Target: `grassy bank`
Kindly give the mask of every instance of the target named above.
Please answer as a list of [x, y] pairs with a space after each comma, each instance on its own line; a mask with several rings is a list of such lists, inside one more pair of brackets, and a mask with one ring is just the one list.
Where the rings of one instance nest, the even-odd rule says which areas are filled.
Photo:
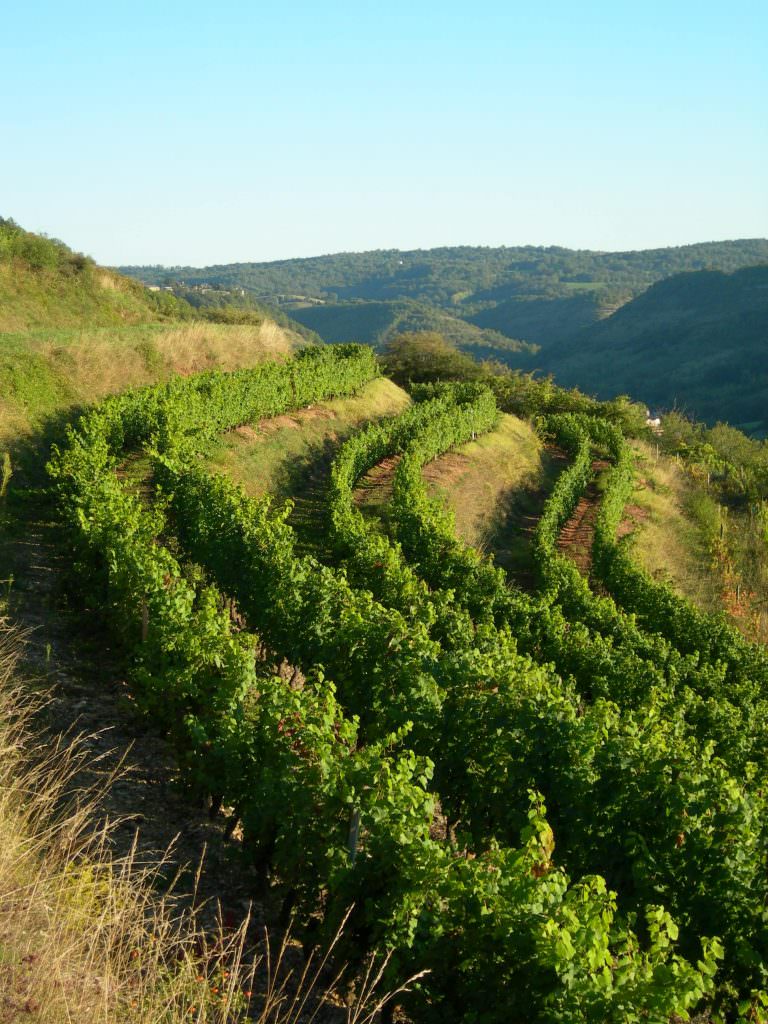
[[425, 468], [424, 474], [431, 494], [441, 496], [455, 516], [457, 534], [465, 542], [496, 557], [498, 563], [513, 573], [525, 576], [530, 570], [529, 534], [558, 469], [530, 424], [512, 415], [503, 415], [497, 429], [436, 459]]
[[653, 577], [668, 581], [677, 592], [688, 598], [704, 611], [715, 613], [722, 610], [722, 579], [718, 569], [715, 549], [719, 535], [720, 517], [719, 506], [683, 469], [676, 461], [659, 453], [653, 444], [635, 441], [633, 445], [637, 458], [636, 485], [620, 532], [634, 534], [634, 557]]
[[147, 324], [109, 328], [39, 329], [24, 333], [0, 334], [0, 449], [11, 445], [14, 439], [38, 429], [47, 418], [131, 387], [147, 384], [178, 374], [187, 374], [213, 368], [229, 370], [289, 354], [301, 343], [298, 336], [268, 321], [258, 326], [213, 324], [197, 322], [182, 324]]

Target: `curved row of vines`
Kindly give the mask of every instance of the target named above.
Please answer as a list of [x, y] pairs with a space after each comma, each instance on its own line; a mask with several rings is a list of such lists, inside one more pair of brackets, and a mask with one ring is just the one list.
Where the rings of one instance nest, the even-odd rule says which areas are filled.
[[[766, 661], [759, 652], [644, 578], [614, 538], [631, 477], [628, 449], [618, 429], [599, 419], [551, 417], [542, 425], [572, 457], [547, 503], [535, 540], [542, 587], [534, 596], [510, 588], [502, 572], [457, 540], [449, 514], [426, 495], [420, 468], [438, 454], [494, 426], [498, 415], [492, 393], [476, 384], [416, 388], [409, 411], [359, 431], [340, 449], [332, 469], [328, 505], [333, 565], [298, 553], [287, 506], [248, 497], [229, 480], [208, 473], [200, 456], [219, 432], [331, 397], [354, 393], [379, 372], [366, 347], [339, 346], [305, 350], [293, 361], [232, 373], [207, 373], [110, 399], [80, 419], [50, 463], [86, 580], [130, 653], [136, 702], [170, 734], [189, 787], [227, 810], [229, 831], [241, 823], [244, 851], [282, 891], [309, 944], [332, 932], [352, 905], [345, 950], [353, 966], [372, 948], [390, 949], [392, 984], [416, 971], [428, 971], [410, 997], [420, 1020], [666, 1021], [706, 1004], [747, 1020], [759, 1019], [768, 950], [765, 809]], [[555, 547], [556, 537], [588, 480], [595, 446], [614, 461], [596, 533], [595, 570], [616, 599], [597, 596]], [[365, 521], [354, 503], [354, 488], [372, 465], [398, 455], [388, 536]], [[127, 452], [142, 449], [152, 456], [157, 492], [151, 508], [122, 486], [116, 469]], [[301, 671], [286, 682], [272, 668], [283, 660]]]

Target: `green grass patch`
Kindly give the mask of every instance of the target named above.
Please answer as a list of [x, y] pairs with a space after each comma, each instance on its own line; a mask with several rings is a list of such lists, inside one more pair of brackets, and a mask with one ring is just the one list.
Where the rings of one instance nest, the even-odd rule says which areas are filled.
[[467, 543], [494, 556], [497, 562], [517, 577], [527, 578], [531, 572], [530, 537], [544, 501], [561, 466], [545, 448], [530, 424], [512, 415], [503, 415], [497, 429], [440, 457], [424, 468], [429, 493], [442, 497], [455, 515], [457, 535]]
[[367, 422], [400, 413], [410, 402], [406, 393], [386, 378], [379, 378], [369, 384], [355, 397], [329, 401], [254, 425], [240, 428], [222, 435], [209, 457], [209, 467], [239, 482], [250, 495], [257, 496], [272, 492], [280, 497], [296, 497], [307, 474], [345, 439]]

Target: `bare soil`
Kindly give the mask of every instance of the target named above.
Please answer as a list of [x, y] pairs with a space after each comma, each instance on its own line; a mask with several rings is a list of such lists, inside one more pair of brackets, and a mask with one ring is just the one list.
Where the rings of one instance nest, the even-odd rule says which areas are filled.
[[617, 537], [620, 538], [632, 534], [642, 523], [647, 521], [650, 517], [650, 511], [635, 504], [628, 504], [625, 509], [623, 518], [617, 530]]
[[602, 460], [595, 460], [592, 465], [593, 478], [578, 503], [574, 512], [561, 531], [557, 545], [559, 552], [573, 561], [584, 575], [589, 576], [592, 566], [592, 547], [595, 523], [600, 504], [600, 495], [595, 476], [609, 467], [609, 462]]
[[424, 466], [423, 471], [423, 477], [427, 485], [434, 484], [444, 489], [449, 489], [451, 485], [463, 477], [472, 465], [471, 460], [463, 454], [454, 452], [448, 452]]
[[400, 460], [400, 455], [394, 455], [384, 459], [370, 470], [359, 482], [354, 494], [354, 499], [359, 508], [381, 511], [391, 501], [394, 476]]

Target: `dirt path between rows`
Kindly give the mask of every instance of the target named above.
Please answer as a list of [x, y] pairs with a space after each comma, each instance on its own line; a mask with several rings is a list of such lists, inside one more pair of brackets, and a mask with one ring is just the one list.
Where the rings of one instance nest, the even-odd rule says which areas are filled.
[[539, 486], [515, 492], [504, 519], [499, 525], [496, 535], [491, 538], [490, 549], [494, 554], [498, 565], [505, 569], [517, 585], [526, 591], [534, 591], [537, 586], [538, 575], [533, 557], [533, 544], [536, 528], [557, 477], [569, 465], [565, 452], [553, 445], [546, 445], [543, 456], [544, 476]]
[[[155, 864], [165, 855], [162, 878], [174, 883], [173, 900], [180, 909], [196, 907], [199, 926], [215, 937], [222, 924], [225, 931], [235, 931], [249, 915], [252, 956], [260, 955], [268, 929], [272, 950], [278, 947], [283, 931], [276, 923], [279, 905], [277, 896], [260, 888], [255, 872], [243, 860], [237, 838], [225, 842], [223, 817], [211, 821], [206, 808], [194, 805], [182, 787], [172, 750], [161, 734], [134, 711], [125, 677], [104, 630], [94, 623], [92, 628], [68, 591], [68, 558], [58, 527], [27, 509], [22, 536], [0, 536], [0, 562], [13, 578], [8, 600], [8, 621], [27, 635], [20, 667], [22, 676], [33, 693], [44, 695], [47, 704], [40, 714], [41, 738], [49, 737], [52, 746], [63, 733], [66, 743], [78, 743], [85, 756], [82, 769], [73, 782], [73, 788], [105, 787], [91, 820], [95, 832], [112, 822], [110, 845], [114, 857], [127, 857], [134, 847], [137, 865]], [[298, 942], [289, 944], [283, 969], [300, 973], [304, 959]], [[315, 1019], [332, 1024], [345, 1020], [345, 1010], [326, 1003]]]
[[611, 464], [604, 460], [595, 460], [592, 464], [593, 478], [578, 503], [572, 515], [561, 531], [557, 544], [558, 551], [573, 561], [584, 575], [589, 577], [592, 567], [592, 548], [595, 524], [600, 505], [600, 492], [595, 478]]
[[[203, 922], [214, 926], [218, 903], [226, 920], [239, 925], [255, 892], [254, 875], [239, 862], [236, 844], [224, 844], [221, 821], [210, 821], [206, 809], [193, 807], [179, 785], [179, 776], [170, 746], [151, 724], [133, 711], [128, 687], [107, 635], [96, 625], [89, 633], [87, 621], [69, 611], [67, 560], [57, 528], [43, 520], [26, 524], [24, 537], [13, 542], [14, 583], [10, 595], [9, 619], [27, 633], [21, 668], [33, 688], [48, 698], [40, 723], [52, 735], [80, 736], [90, 761], [76, 781], [82, 786], [97, 784], [117, 771], [119, 777], [107, 790], [97, 809], [94, 828], [107, 821], [121, 823], [112, 831], [112, 849], [117, 858], [127, 854], [138, 835], [138, 861], [149, 862], [170, 848], [169, 872], [175, 867], [202, 863], [200, 902], [213, 901], [203, 915]], [[257, 903], [252, 907], [257, 921], [264, 921], [264, 907]]]
[[354, 492], [354, 499], [358, 507], [371, 509], [381, 513], [389, 503], [392, 497], [394, 476], [401, 457], [398, 453], [385, 458], [366, 473], [358, 482]]

